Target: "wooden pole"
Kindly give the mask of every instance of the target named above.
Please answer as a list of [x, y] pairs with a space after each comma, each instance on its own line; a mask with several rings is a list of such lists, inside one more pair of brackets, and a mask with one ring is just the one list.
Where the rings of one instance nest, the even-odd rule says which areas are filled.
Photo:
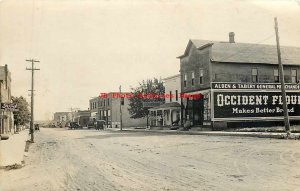
[[284, 75], [283, 66], [281, 60], [281, 55], [279, 39], [278, 28], [278, 24], [276, 16], [274, 19], [275, 23], [275, 31], [276, 35], [277, 51], [278, 58], [279, 70], [281, 86], [281, 90], [283, 101], [283, 110], [284, 116], [285, 130], [288, 137], [290, 134], [290, 125], [289, 120], [288, 109], [286, 99], [285, 84], [284, 79]]

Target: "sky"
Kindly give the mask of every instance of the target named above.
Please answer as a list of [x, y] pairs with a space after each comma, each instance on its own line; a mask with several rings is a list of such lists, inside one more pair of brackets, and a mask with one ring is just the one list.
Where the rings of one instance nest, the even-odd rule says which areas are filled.
[[189, 39], [195, 39], [228, 41], [228, 32], [235, 32], [235, 42], [275, 44], [274, 17], [278, 18], [280, 41], [280, 45], [300, 47], [300, 0], [155, 0], [13, 0], [1, 0], [0, 5], [0, 66], [7, 64], [12, 76], [12, 96], [23, 96], [30, 102], [29, 92], [31, 76], [29, 71], [24, 69], [31, 66], [25, 59], [35, 59], [41, 61], [35, 65], [41, 70], [35, 72], [35, 120], [51, 120], [54, 112], [63, 111], [68, 111], [72, 108], [88, 109], [90, 99], [100, 94], [118, 90], [120, 84], [123, 91], [130, 91], [131, 87], [137, 86], [140, 81], [155, 77], [162, 78], [178, 74], [180, 63], [176, 57], [183, 54]]

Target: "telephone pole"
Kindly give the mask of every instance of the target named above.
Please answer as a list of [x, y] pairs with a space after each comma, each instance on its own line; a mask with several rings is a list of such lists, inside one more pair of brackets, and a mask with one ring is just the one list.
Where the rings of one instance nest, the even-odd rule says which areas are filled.
[[34, 68], [34, 63], [40, 62], [40, 61], [32, 59], [30, 59], [25, 61], [30, 62], [31, 62], [31, 68], [27, 68], [26, 66], [26, 70], [31, 70], [32, 77], [31, 80], [31, 90], [28, 91], [31, 91], [31, 113], [30, 130], [31, 138], [31, 142], [34, 142], [34, 72], [35, 70], [39, 70], [41, 69]]
[[287, 134], [287, 136], [290, 136], [290, 125], [289, 120], [288, 109], [286, 99], [285, 84], [284, 79], [284, 75], [283, 66], [281, 60], [281, 54], [279, 41], [278, 26], [277, 18], [276, 17], [274, 18], [275, 24], [275, 31], [276, 35], [277, 51], [279, 67], [280, 80], [281, 84], [281, 90], [283, 101], [283, 110], [284, 116], [285, 130]]
[[122, 100], [123, 99], [121, 93], [121, 84], [119, 87], [119, 92], [120, 96], [119, 94], [120, 100], [120, 129], [122, 132], [122, 103], [123, 105]]

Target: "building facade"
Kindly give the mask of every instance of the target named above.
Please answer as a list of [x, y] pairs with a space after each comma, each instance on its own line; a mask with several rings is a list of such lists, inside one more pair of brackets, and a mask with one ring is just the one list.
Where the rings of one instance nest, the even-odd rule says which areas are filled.
[[147, 121], [144, 118], [136, 119], [131, 118], [131, 116], [128, 110], [129, 106], [129, 100], [128, 98], [130, 93], [128, 92], [111, 92], [99, 96], [98, 101], [98, 107], [97, 111], [99, 119], [100, 120], [105, 120], [107, 123], [109, 127], [119, 128], [121, 123], [121, 119], [120, 110], [122, 113], [122, 127], [142, 127], [146, 126]]
[[91, 114], [89, 110], [78, 110], [74, 112], [74, 119], [73, 121], [78, 123], [79, 125], [83, 127], [87, 127], [90, 120], [90, 118]]
[[163, 79], [164, 84], [165, 88], [165, 103], [159, 106], [155, 107], [149, 109], [150, 115], [150, 125], [151, 127], [155, 126], [164, 127], [170, 127], [181, 124], [181, 88], [180, 84], [181, 82], [180, 74], [172, 76]]
[[[215, 111], [222, 111], [222, 107], [216, 105], [217, 98], [222, 88], [223, 94], [226, 91], [232, 93], [241, 91], [241, 95], [246, 94], [245, 91], [251, 92], [264, 91], [262, 92], [279, 91], [279, 77], [277, 51], [276, 46], [270, 45], [242, 43], [235, 43], [234, 38], [234, 33], [230, 33], [229, 42], [223, 42], [196, 40], [190, 40], [183, 55], [179, 56], [180, 62], [181, 88], [182, 93], [193, 95], [198, 95], [199, 99], [195, 99], [188, 97], [182, 99], [183, 106], [182, 115], [184, 123], [188, 121], [194, 126], [202, 126], [204, 125], [214, 127], [223, 126], [227, 127], [232, 121], [249, 121], [255, 119], [245, 115], [239, 119], [238, 115], [229, 119], [218, 116], [218, 118], [215, 117]], [[296, 85], [300, 82], [298, 75], [300, 71], [300, 48], [294, 47], [281, 47], [282, 59], [284, 66], [284, 78], [286, 83]], [[260, 122], [273, 120], [282, 121], [283, 118], [272, 118], [272, 114], [265, 114], [255, 120]], [[257, 90], [260, 87], [267, 87], [266, 84], [273, 84], [274, 86]], [[223, 111], [232, 113], [234, 108]], [[251, 96], [256, 96], [254, 92]], [[251, 89], [244, 87], [253, 87]], [[248, 105], [246, 109], [251, 107]]]
[[[11, 74], [8, 69], [8, 66], [6, 65], [4, 66], [0, 66], [0, 102], [3, 103], [12, 103], [11, 94]], [[10, 110], [5, 109], [1, 109], [0, 122], [0, 133], [3, 134], [12, 133], [14, 128], [14, 123], [13, 112]]]

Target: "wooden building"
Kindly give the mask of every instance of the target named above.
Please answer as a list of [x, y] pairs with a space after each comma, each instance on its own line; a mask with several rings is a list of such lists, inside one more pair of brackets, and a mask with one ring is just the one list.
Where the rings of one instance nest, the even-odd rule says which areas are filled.
[[[222, 115], [222, 111], [232, 113], [234, 108], [228, 108], [224, 111], [222, 107], [215, 105], [216, 92], [225, 91], [233, 94], [239, 92], [244, 95], [245, 91], [252, 92], [251, 96], [255, 96], [255, 92], [273, 92], [274, 95], [280, 91], [279, 86], [279, 81], [278, 62], [276, 46], [272, 45], [243, 43], [236, 43], [234, 39], [234, 33], [229, 33], [229, 42], [223, 42], [200, 40], [189, 40], [186, 48], [184, 54], [178, 57], [180, 60], [181, 92], [190, 95], [200, 95], [200, 99], [183, 98], [182, 103], [183, 107], [182, 112], [183, 123], [190, 122], [192, 126], [205, 126], [225, 128], [232, 122], [248, 122], [254, 120], [257, 122], [274, 121], [282, 121], [283, 117], [279, 117], [280, 113], [275, 114], [265, 113], [258, 115], [255, 114], [251, 116], [246, 114], [241, 116], [236, 115], [226, 116], [223, 112], [224, 117], [220, 116], [215, 116], [216, 110], [220, 111], [217, 115]], [[282, 62], [284, 66], [285, 83], [295, 86], [289, 90], [296, 93], [298, 88], [300, 67], [300, 48], [296, 47], [289, 47], [281, 46]], [[300, 111], [295, 111], [294, 118], [296, 121], [300, 115]], [[246, 109], [256, 109], [251, 105], [244, 105]], [[265, 86], [272, 83], [275, 86]], [[267, 88], [258, 88], [260, 87], [269, 87]]]

